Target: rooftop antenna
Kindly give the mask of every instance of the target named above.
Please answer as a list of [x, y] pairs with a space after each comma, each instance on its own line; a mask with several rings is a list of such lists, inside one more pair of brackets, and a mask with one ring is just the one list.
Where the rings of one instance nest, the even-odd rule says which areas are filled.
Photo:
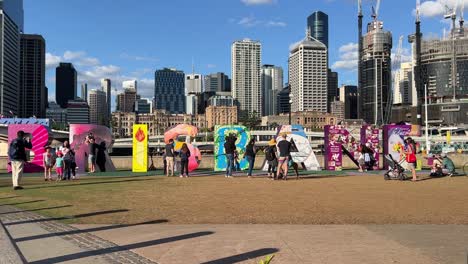
[[194, 67], [194, 57], [192, 57], [192, 74], [193, 76], [195, 72]]
[[460, 35], [463, 36], [464, 34], [464, 9], [465, 1], [462, 1], [460, 11], [460, 18], [459, 22], [460, 30]]

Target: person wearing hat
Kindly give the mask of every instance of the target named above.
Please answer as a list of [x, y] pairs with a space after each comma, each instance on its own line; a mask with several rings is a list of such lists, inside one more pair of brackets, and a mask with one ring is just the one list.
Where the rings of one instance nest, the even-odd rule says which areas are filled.
[[443, 153], [441, 154], [443, 166], [442, 171], [445, 175], [452, 176], [455, 172], [455, 166], [452, 160], [448, 157], [446, 153]]
[[276, 141], [275, 139], [271, 139], [268, 144], [268, 147], [264, 150], [265, 154], [266, 161], [268, 165], [268, 177], [274, 180], [278, 179], [277, 178], [277, 171], [278, 161], [276, 153]]

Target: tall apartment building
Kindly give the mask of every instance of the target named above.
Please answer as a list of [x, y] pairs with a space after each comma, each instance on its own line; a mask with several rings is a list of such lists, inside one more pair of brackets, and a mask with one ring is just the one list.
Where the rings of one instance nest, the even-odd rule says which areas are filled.
[[413, 68], [411, 62], [401, 63], [400, 69], [395, 73], [394, 89], [393, 100], [393, 104], [413, 105], [413, 96], [416, 96], [416, 94], [413, 94], [413, 83], [412, 79], [413, 75], [412, 72]]
[[283, 86], [283, 69], [280, 67], [272, 65], [263, 65], [261, 70], [262, 98], [262, 116], [272, 115], [276, 115], [278, 112], [278, 108], [277, 101], [278, 93], [282, 90]]
[[80, 98], [84, 100], [84, 101], [88, 101], [88, 88], [87, 83], [83, 83], [82, 85], [81, 83], [81, 93]]
[[20, 64], [20, 35], [23, 31], [23, 0], [1, 0], [0, 5], [0, 83], [2, 83], [0, 93], [0, 114], [10, 115], [11, 113], [18, 114], [18, 89], [20, 86], [19, 80], [20, 80], [19, 72]]
[[155, 72], [155, 84], [154, 105], [155, 109], [166, 110], [172, 113], [185, 113], [186, 108], [185, 107], [185, 76], [184, 72], [174, 69], [164, 68]]
[[253, 41], [249, 39], [245, 39], [240, 41], [236, 41], [232, 44], [231, 51], [231, 65], [232, 87], [232, 96], [240, 103], [240, 110], [260, 115], [262, 110], [261, 107], [262, 102], [261, 85], [261, 43], [257, 41]]
[[339, 94], [338, 93], [338, 73], [328, 69], [327, 82], [327, 112], [331, 112], [331, 104], [338, 99]]
[[391, 59], [392, 37], [391, 32], [383, 30], [383, 22], [375, 19], [367, 25], [367, 34], [363, 36], [362, 41], [363, 49], [360, 56], [360, 78], [361, 82], [359, 102], [360, 114], [360, 118], [364, 119], [367, 123], [372, 124], [381, 125], [387, 123], [390, 114], [389, 97], [391, 90]]
[[17, 95], [19, 99], [18, 110], [18, 116], [26, 118], [35, 116], [39, 118], [43, 118], [46, 116], [47, 94], [45, 84], [45, 70], [46, 66], [45, 61], [45, 39], [40, 35], [21, 34], [21, 39], [20, 72], [19, 90]]
[[125, 89], [124, 92], [117, 95], [117, 102], [116, 111], [125, 112], [134, 112], [135, 110], [135, 102], [140, 99], [140, 97], [136, 92], [134, 89]]
[[101, 90], [105, 92], [106, 96], [107, 112], [106, 110], [107, 118], [110, 119], [111, 117], [111, 106], [112, 102], [111, 97], [112, 92], [111, 81], [110, 79], [102, 79], [101, 82]]
[[217, 72], [219, 73], [214, 73], [204, 76], [204, 92], [230, 92], [231, 90], [231, 81], [228, 76], [221, 72]]
[[278, 114], [280, 114], [289, 113], [291, 109], [289, 89], [289, 87], [287, 86], [278, 92], [277, 99], [277, 110]]
[[323, 43], [327, 48], [328, 50], [328, 15], [325, 13], [321, 11], [317, 11], [313, 13], [307, 18], [307, 26], [309, 31], [311, 32], [311, 36], [315, 39]]
[[307, 31], [306, 38], [302, 41], [296, 44], [291, 48], [289, 58], [289, 83], [291, 90], [292, 105], [290, 110], [293, 112], [308, 111], [327, 112], [327, 88], [328, 84], [327, 73], [327, 48], [324, 44], [310, 36], [310, 31]]
[[101, 90], [94, 89], [89, 92], [88, 100], [89, 110], [89, 115], [90, 123], [92, 124], [96, 124], [100, 125], [109, 126], [109, 120], [107, 116], [107, 110], [108, 112], [106, 94], [105, 92]]
[[198, 95], [202, 93], [203, 84], [202, 79], [202, 75], [200, 74], [186, 74], [185, 77], [185, 92], [186, 98], [185, 108], [186, 106], [185, 113], [188, 114], [193, 114], [193, 115], [197, 114], [198, 104]]
[[77, 96], [77, 72], [74, 67], [72, 63], [60, 63], [56, 70], [56, 101], [62, 108], [66, 108], [69, 100], [74, 100]]
[[357, 86], [351, 85], [343, 85], [343, 86], [339, 88], [339, 100], [344, 103], [344, 107], [345, 119], [358, 119], [358, 91]]

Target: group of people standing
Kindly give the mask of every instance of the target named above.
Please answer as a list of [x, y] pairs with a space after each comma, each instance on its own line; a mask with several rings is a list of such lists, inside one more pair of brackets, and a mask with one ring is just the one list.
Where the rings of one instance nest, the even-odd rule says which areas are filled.
[[179, 152], [175, 152], [174, 144], [174, 140], [170, 139], [168, 145], [167, 143], [165, 147], [164, 162], [165, 173], [167, 177], [174, 176], [175, 160], [176, 156], [180, 158], [180, 177], [185, 178], [189, 177], [189, 160], [191, 153], [186, 143], [183, 144]]
[[[296, 172], [296, 176], [298, 176], [297, 164], [293, 162], [291, 157], [292, 145], [291, 141], [287, 140], [287, 134], [283, 134], [282, 139], [278, 142], [274, 139], [270, 140], [267, 148], [264, 149], [265, 157], [268, 167], [268, 177], [274, 180], [282, 179], [287, 181], [288, 169], [291, 164]], [[237, 151], [235, 143], [238, 138], [234, 135], [230, 135], [226, 137], [224, 145], [224, 150], [226, 157], [227, 164], [225, 177], [232, 178], [236, 166], [235, 161], [235, 156]], [[256, 156], [260, 149], [255, 145], [256, 141], [255, 139], [251, 139], [247, 145], [244, 156], [248, 163], [248, 171], [247, 176], [251, 179], [256, 157]]]
[[[75, 157], [75, 152], [67, 139], [60, 147], [53, 152], [53, 148], [49, 146], [46, 146], [43, 155], [44, 181], [53, 181], [52, 172], [53, 168], [55, 168], [56, 176], [55, 181], [68, 180], [73, 180], [77, 179], [76, 173], [77, 165]], [[17, 131], [17, 138], [10, 143], [8, 151], [12, 173], [13, 190], [19, 190], [24, 188], [20, 184], [23, 173], [24, 165], [27, 161], [26, 149], [31, 149], [33, 148], [30, 137], [26, 135], [24, 131]], [[97, 165], [102, 173], [105, 171], [106, 157], [105, 152], [106, 148], [104, 142], [97, 144], [91, 132], [86, 138], [85, 143], [88, 147], [88, 152], [86, 153], [89, 165], [89, 172], [94, 173]]]

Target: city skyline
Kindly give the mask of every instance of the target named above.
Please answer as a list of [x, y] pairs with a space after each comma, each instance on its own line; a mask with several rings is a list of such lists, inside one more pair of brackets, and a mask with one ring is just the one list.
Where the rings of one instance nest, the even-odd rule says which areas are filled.
[[[262, 42], [262, 64], [272, 64], [287, 68], [288, 47], [303, 36], [307, 23], [307, 17], [314, 12], [320, 10], [329, 15], [330, 68], [340, 74], [339, 84], [357, 84], [357, 75], [355, 59], [357, 36], [356, 22], [357, 10], [357, 1], [338, 1], [322, 0], [312, 3], [308, 1], [298, 1], [292, 4], [283, 0], [268, 1], [232, 0], [222, 4], [211, 1], [196, 3], [187, 2], [183, 9], [197, 9], [230, 10], [229, 15], [213, 14], [206, 16], [196, 16], [188, 11], [181, 10], [175, 18], [167, 15], [174, 12], [178, 5], [167, 3], [155, 3], [151, 1], [140, 1], [136, 7], [130, 1], [112, 5], [110, 0], [103, 0], [93, 4], [93, 8], [86, 9], [87, 19], [83, 20], [79, 11], [89, 7], [81, 1], [67, 1], [66, 6], [62, 1], [52, 0], [40, 3], [30, 0], [24, 0], [25, 18], [25, 32], [33, 34], [42, 34], [46, 40], [47, 64], [46, 84], [49, 89], [49, 99], [53, 99], [55, 92], [54, 70], [58, 62], [72, 62], [78, 71], [78, 85], [87, 82], [90, 89], [98, 88], [100, 79], [109, 77], [116, 85], [127, 79], [137, 79], [140, 85], [142, 97], [152, 98], [154, 83], [154, 72], [165, 67], [172, 67], [191, 73], [192, 57], [195, 62], [195, 72], [203, 75], [216, 72], [230, 73], [230, 47], [233, 41], [247, 37]], [[405, 35], [403, 61], [408, 58], [410, 51], [405, 37], [414, 32], [414, 1], [399, 1], [399, 13], [391, 9], [395, 2], [383, 0], [381, 5], [379, 17], [394, 36], [394, 47], [399, 35]], [[423, 1], [421, 10], [423, 17], [422, 29], [425, 36], [441, 35], [443, 27], [448, 29], [449, 25], [441, 22], [443, 10], [440, 1]], [[370, 21], [372, 1], [364, 1], [364, 24]], [[127, 10], [128, 17], [123, 21], [116, 15], [121, 10]], [[43, 10], [47, 10], [55, 16], [42, 16]], [[191, 23], [190, 30], [179, 26], [185, 23]], [[113, 101], [115, 101], [115, 89], [122, 89], [118, 84], [113, 88]], [[110, 9], [107, 15], [102, 15], [102, 8]], [[206, 34], [207, 30], [218, 32], [216, 34]]]

